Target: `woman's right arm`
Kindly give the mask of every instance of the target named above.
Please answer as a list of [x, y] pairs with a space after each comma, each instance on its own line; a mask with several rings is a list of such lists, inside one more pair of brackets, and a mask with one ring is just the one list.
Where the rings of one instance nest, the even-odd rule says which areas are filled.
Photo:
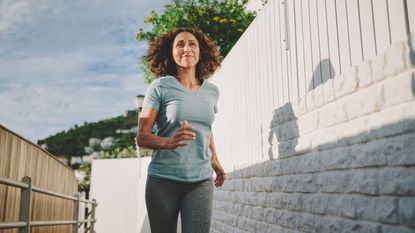
[[136, 139], [138, 146], [147, 148], [152, 149], [173, 149], [179, 146], [187, 146], [188, 144], [185, 140], [195, 140], [195, 134], [190, 131], [194, 129], [188, 125], [186, 121], [183, 121], [181, 128], [175, 132], [175, 134], [171, 138], [158, 136], [152, 134], [152, 129], [157, 117], [158, 111], [150, 108], [143, 108], [140, 114], [139, 119], [138, 131]]

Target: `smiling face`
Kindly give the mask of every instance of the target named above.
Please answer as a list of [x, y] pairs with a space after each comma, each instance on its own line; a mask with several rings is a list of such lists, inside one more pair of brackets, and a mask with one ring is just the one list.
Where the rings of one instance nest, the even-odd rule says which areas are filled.
[[175, 37], [172, 48], [172, 54], [175, 62], [178, 67], [187, 68], [195, 68], [199, 60], [200, 49], [199, 48], [199, 43], [196, 38], [192, 33], [188, 32], [181, 32]]

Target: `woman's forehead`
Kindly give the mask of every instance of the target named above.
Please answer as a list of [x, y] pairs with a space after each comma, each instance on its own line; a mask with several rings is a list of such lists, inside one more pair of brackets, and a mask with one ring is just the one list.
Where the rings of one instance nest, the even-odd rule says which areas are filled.
[[175, 36], [174, 42], [185, 41], [194, 41], [198, 42], [196, 37], [191, 33], [189, 32], [182, 32]]

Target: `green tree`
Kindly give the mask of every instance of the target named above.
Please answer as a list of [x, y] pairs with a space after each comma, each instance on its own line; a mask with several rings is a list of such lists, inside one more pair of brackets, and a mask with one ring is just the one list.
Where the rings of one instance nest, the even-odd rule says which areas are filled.
[[79, 170], [83, 172], [85, 176], [82, 181], [81, 180], [78, 184], [78, 191], [80, 192], [84, 191], [88, 196], [90, 190], [90, 186], [91, 170], [91, 162], [84, 162], [86, 163], [82, 163], [79, 167]]
[[[255, 17], [255, 12], [250, 12], [245, 9], [248, 0], [200, 0], [196, 1], [192, 0], [172, 0], [174, 1], [166, 6], [162, 15], [158, 15], [155, 11], [151, 11], [150, 15], [146, 18], [144, 22], [153, 26], [151, 31], [144, 31], [141, 27], [137, 34], [137, 40], [141, 41], [145, 40], [151, 43], [160, 35], [173, 29], [179, 27], [190, 27], [198, 29], [202, 31], [211, 39], [216, 43], [222, 56], [225, 57]], [[143, 57], [140, 60], [140, 66], [144, 72], [145, 81], [150, 83], [154, 78], [147, 65]]]
[[123, 148], [117, 147], [113, 149], [110, 151], [105, 151], [107, 152], [102, 151], [100, 157], [102, 159], [124, 158], [135, 158], [137, 157], [137, 153], [136, 149], [132, 146], [128, 146], [127, 148]]
[[[134, 142], [135, 133], [117, 134], [116, 129], [130, 129], [137, 126], [137, 110], [134, 110], [130, 115], [124, 116], [120, 116], [92, 123], [85, 122], [82, 126], [75, 126], [66, 131], [63, 131], [38, 141], [37, 144], [41, 145], [46, 144], [49, 152], [55, 155], [66, 155], [69, 162], [73, 156], [81, 156], [85, 155], [84, 147], [89, 146], [88, 142], [90, 138], [96, 138], [103, 139], [106, 137], [112, 136], [116, 139], [118, 146], [122, 149], [126, 148], [130, 146], [135, 146], [135, 140]], [[94, 148], [97, 150], [100, 148]]]

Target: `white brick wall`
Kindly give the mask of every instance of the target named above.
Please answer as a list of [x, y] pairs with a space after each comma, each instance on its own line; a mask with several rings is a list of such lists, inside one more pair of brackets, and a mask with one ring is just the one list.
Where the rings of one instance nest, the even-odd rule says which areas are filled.
[[406, 233], [415, 232], [415, 68], [409, 57], [410, 49], [405, 41], [391, 45], [387, 52], [352, 68], [348, 71], [321, 85], [300, 99], [290, 102], [275, 110], [269, 129], [269, 146], [270, 160], [229, 173], [224, 187], [214, 190], [214, 210], [212, 222], [212, 232], [219, 233], [259, 232], [280, 233], [319, 232]]

